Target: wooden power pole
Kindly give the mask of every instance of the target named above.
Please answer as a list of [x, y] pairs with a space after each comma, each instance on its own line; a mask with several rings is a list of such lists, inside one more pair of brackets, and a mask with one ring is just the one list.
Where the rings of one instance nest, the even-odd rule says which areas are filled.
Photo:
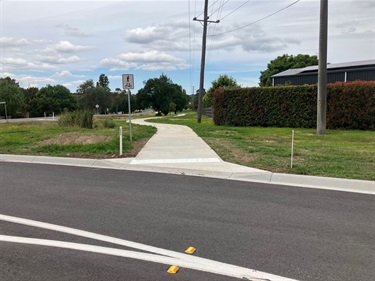
[[317, 108], [317, 135], [326, 134], [326, 122], [327, 100], [327, 56], [328, 18], [328, 0], [320, 0], [320, 21], [319, 44], [319, 56], [318, 79], [318, 85]]
[[219, 23], [219, 20], [215, 21], [209, 21], [208, 18], [208, 0], [205, 0], [204, 7], [204, 19], [199, 21], [196, 17], [192, 20], [203, 22], [203, 26], [202, 47], [201, 64], [200, 77], [200, 81], [198, 99], [198, 117], [197, 119], [198, 123], [201, 123], [202, 111], [202, 102], [204, 87], [204, 81], [205, 63], [206, 49], [207, 29], [208, 23]]

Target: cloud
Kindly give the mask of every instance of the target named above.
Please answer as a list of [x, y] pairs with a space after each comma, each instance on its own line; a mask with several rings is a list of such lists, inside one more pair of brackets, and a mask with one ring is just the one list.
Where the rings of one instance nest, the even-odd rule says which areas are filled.
[[1, 66], [2, 65], [4, 69], [9, 70], [20, 70], [18, 69], [29, 70], [39, 71], [48, 70], [54, 70], [58, 69], [54, 66], [47, 63], [31, 62], [29, 62], [24, 59], [20, 58], [4, 58], [3, 57]]
[[57, 64], [65, 64], [78, 62], [81, 60], [78, 56], [74, 55], [69, 57], [63, 57], [59, 55], [60, 56], [39, 56], [38, 59], [39, 61], [48, 63]]
[[49, 77], [43, 77], [28, 75], [18, 75], [14, 73], [2, 72], [1, 74], [0, 72], [0, 77], [10, 77], [15, 80], [19, 83], [21, 87], [26, 88], [33, 87], [37, 87], [40, 85], [44, 86], [47, 84], [53, 84], [57, 81]]
[[83, 75], [73, 75], [70, 71], [66, 70], [59, 72], [57, 72], [51, 76], [54, 77], [60, 77], [58, 78], [65, 77], [77, 77], [75, 78], [86, 77]]
[[2, 48], [11, 47], [27, 46], [28, 45], [32, 43], [29, 40], [25, 39], [18, 39], [10, 37], [0, 37], [0, 44]]
[[71, 43], [68, 41], [60, 41], [59, 43], [51, 45], [50, 45], [43, 51], [51, 51], [56, 52], [69, 53], [73, 52], [89, 50], [93, 49], [93, 47], [89, 46], [85, 46], [75, 45]]
[[121, 54], [116, 57], [118, 58], [106, 58], [101, 61], [101, 65], [111, 67], [112, 70], [125, 70], [131, 68], [146, 70], [166, 70], [185, 69], [190, 66], [182, 59], [160, 51], [153, 50], [149, 51], [140, 53], [130, 52], [125, 54]]
[[185, 51], [189, 50], [189, 25], [185, 22], [172, 22], [174, 23], [159, 24], [152, 26], [148, 26], [144, 28], [135, 28], [127, 31], [124, 40], [129, 43], [145, 45], [152, 45], [164, 50]]
[[19, 67], [25, 66], [29, 65], [28, 64], [26, 60], [19, 58], [3, 58], [2, 61], [4, 64], [8, 65], [21, 66]]
[[100, 64], [103, 66], [110, 67], [111, 70], [126, 70], [136, 66], [136, 64], [135, 63], [131, 63], [121, 60], [117, 58], [106, 58], [102, 60], [101, 60]]
[[58, 24], [56, 27], [60, 28], [64, 30], [64, 34], [68, 36], [83, 38], [85, 37], [89, 37], [92, 35], [89, 33], [87, 33], [80, 30], [79, 28], [71, 26], [68, 24]]

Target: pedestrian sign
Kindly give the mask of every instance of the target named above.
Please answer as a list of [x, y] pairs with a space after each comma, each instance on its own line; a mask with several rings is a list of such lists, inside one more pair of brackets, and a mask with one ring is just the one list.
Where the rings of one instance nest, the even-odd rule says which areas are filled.
[[123, 89], [134, 89], [134, 75], [132, 74], [124, 74], [122, 75]]

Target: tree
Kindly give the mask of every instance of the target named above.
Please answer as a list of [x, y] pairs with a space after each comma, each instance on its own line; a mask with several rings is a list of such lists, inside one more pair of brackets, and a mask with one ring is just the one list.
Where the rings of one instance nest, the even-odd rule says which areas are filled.
[[161, 114], [167, 115], [170, 111], [170, 106], [172, 102], [176, 106], [171, 108], [176, 110], [174, 112], [180, 111], [184, 109], [188, 103], [188, 97], [185, 92], [180, 85], [174, 84], [166, 75], [162, 74], [159, 78], [150, 79], [144, 82], [144, 87], [138, 91], [137, 96], [137, 101], [138, 107], [140, 106], [144, 107], [142, 109], [149, 108], [147, 107], [152, 106], [154, 110]]
[[[99, 81], [95, 87], [94, 83], [91, 79], [84, 82], [77, 88], [76, 92], [78, 99], [78, 105], [80, 109], [87, 110], [95, 110], [96, 105], [100, 105], [98, 111], [101, 113], [105, 113], [110, 107], [111, 109], [113, 97], [108, 87], [100, 85]], [[102, 75], [100, 76], [105, 80]]]
[[211, 82], [212, 86], [208, 89], [207, 93], [204, 95], [203, 100], [203, 106], [206, 107], [211, 107], [212, 105], [212, 95], [214, 91], [218, 88], [241, 87], [237, 84], [237, 83], [235, 79], [225, 74], [226, 75], [221, 75], [215, 80]]
[[99, 77], [99, 81], [97, 83], [97, 88], [98, 86], [106, 88], [109, 92], [110, 90], [108, 86], [109, 84], [109, 80], [108, 78], [105, 74], [101, 74]]
[[[23, 93], [17, 82], [9, 77], [4, 78], [0, 78], [0, 101], [5, 101], [7, 109], [7, 115], [12, 116], [21, 116], [24, 110], [25, 102]], [[0, 115], [5, 117], [5, 106], [0, 105]]]
[[91, 79], [84, 82], [80, 85], [77, 88], [76, 93], [80, 95], [89, 94], [95, 89], [95, 87], [94, 83], [92, 79]]
[[32, 99], [30, 110], [33, 116], [41, 116], [45, 113], [51, 114], [53, 111], [55, 114], [59, 114], [63, 112], [75, 110], [77, 107], [77, 102], [76, 97], [71, 94], [68, 88], [64, 86], [60, 85], [50, 86], [52, 85], [47, 85], [46, 87], [42, 87], [36, 94], [33, 100]]
[[37, 87], [30, 87], [26, 89], [22, 89], [24, 95], [25, 103], [25, 117], [29, 117], [29, 114], [32, 110], [33, 101], [35, 98], [39, 90]]
[[260, 81], [259, 86], [272, 86], [271, 80], [271, 76], [273, 75], [292, 68], [302, 68], [307, 66], [318, 65], [318, 60], [317, 56], [312, 56], [305, 54], [299, 54], [295, 56], [286, 54], [279, 56], [273, 60], [267, 65], [267, 69], [261, 72]]

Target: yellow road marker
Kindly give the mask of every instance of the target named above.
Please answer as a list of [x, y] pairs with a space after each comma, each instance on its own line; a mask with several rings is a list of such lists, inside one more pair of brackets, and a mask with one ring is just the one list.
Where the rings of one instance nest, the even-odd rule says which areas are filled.
[[190, 247], [184, 252], [188, 254], [193, 254], [196, 250], [194, 247]]
[[172, 265], [172, 267], [171, 265], [167, 271], [169, 274], [176, 274], [178, 272], [179, 268], [178, 266]]

